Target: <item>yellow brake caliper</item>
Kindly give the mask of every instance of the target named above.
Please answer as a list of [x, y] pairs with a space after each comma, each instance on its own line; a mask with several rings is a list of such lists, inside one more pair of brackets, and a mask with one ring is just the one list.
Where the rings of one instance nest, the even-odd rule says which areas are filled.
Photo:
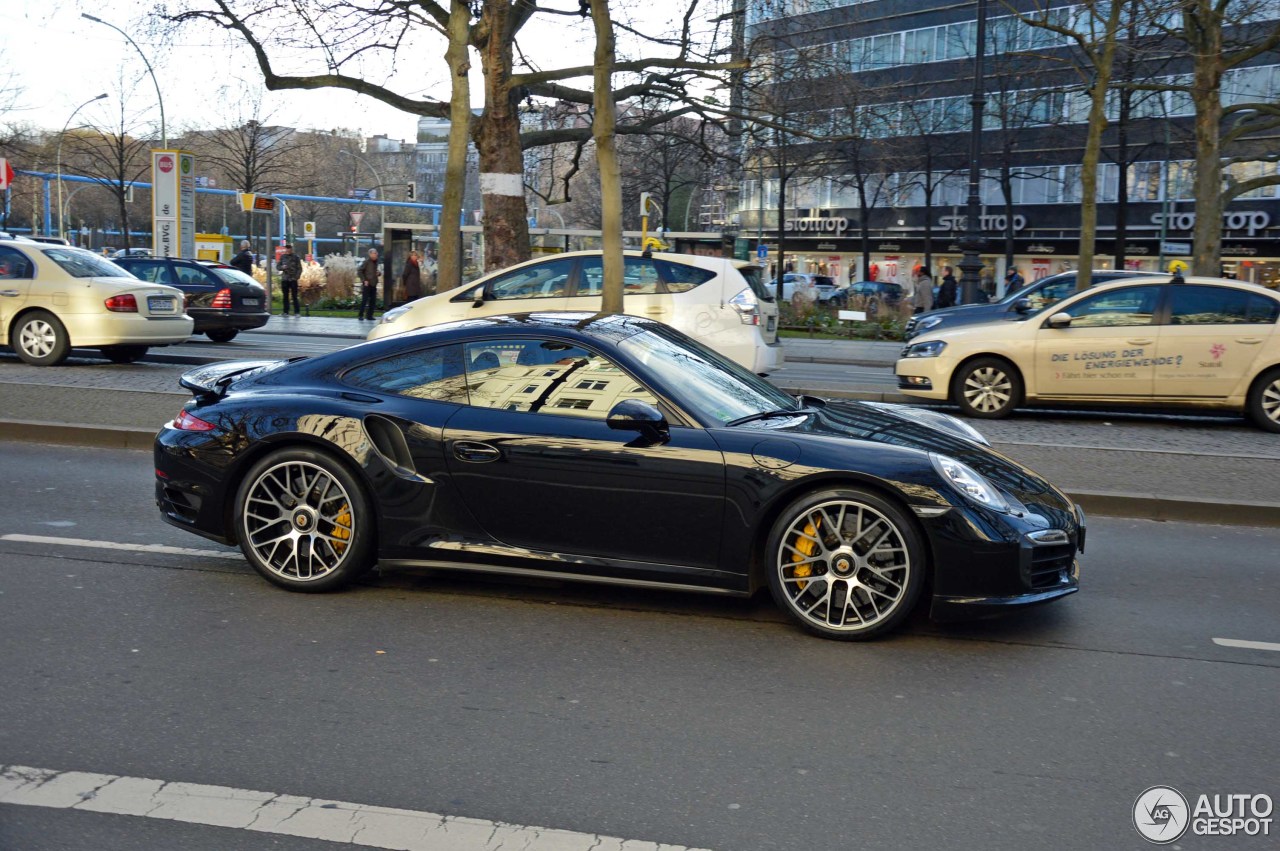
[[[805, 527], [802, 535], [797, 535], [793, 545], [795, 551], [792, 556], [792, 561], [796, 563], [801, 562], [813, 555], [816, 549], [819, 520], [816, 524], [811, 520]], [[799, 578], [811, 576], [813, 572], [811, 561], [803, 564], [797, 564], [793, 569], [793, 576]], [[797, 582], [798, 590], [803, 591], [807, 586], [807, 582]]]
[[[350, 540], [352, 521], [349, 504], [344, 503], [334, 520], [334, 527], [331, 533], [333, 537], [345, 542]], [[347, 544], [334, 542], [333, 547], [339, 556], [344, 552]]]

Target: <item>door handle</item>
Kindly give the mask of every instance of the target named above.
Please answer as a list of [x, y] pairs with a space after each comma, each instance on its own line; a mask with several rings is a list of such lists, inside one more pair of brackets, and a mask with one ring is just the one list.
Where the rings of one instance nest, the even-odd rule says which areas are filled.
[[1138, 345], [1142, 346], [1151, 345], [1154, 341], [1150, 339], [1131, 339], [1126, 342], [1131, 345]]
[[497, 448], [484, 443], [468, 441], [456, 441], [453, 446], [453, 454], [459, 460], [472, 463], [485, 463], [497, 460], [502, 456]]
[[4, 290], [0, 292], [0, 296], [9, 297], [17, 297], [21, 294], [16, 290]]
[[1235, 342], [1242, 344], [1249, 345], [1258, 344], [1262, 342], [1262, 338], [1236, 338]]

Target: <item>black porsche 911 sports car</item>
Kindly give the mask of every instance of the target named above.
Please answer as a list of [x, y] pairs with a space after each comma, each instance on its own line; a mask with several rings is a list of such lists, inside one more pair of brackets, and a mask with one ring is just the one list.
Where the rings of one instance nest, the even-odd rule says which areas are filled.
[[322, 591], [345, 586], [374, 566], [414, 565], [747, 595], [767, 584], [779, 605], [803, 628], [826, 637], [859, 640], [889, 631], [927, 594], [935, 619], [987, 615], [1075, 593], [1085, 534], [1083, 514], [1062, 492], [1028, 469], [990, 449], [977, 431], [952, 417], [920, 408], [793, 397], [666, 325], [631, 316], [546, 313], [468, 320], [388, 337], [306, 360], [223, 363], [197, 368], [181, 379], [196, 396], [156, 438], [156, 499], [165, 521], [224, 543], [237, 544], [262, 577], [291, 590]]

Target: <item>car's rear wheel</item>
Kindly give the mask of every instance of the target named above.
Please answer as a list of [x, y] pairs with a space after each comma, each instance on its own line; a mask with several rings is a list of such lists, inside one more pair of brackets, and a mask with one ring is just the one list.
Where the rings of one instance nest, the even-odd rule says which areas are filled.
[[869, 639], [892, 630], [909, 614], [921, 592], [926, 562], [922, 538], [903, 509], [874, 493], [853, 487], [814, 492], [790, 505], [776, 521], [767, 543], [768, 579], [772, 593], [779, 606], [805, 630], [824, 637], [845, 640]]
[[29, 364], [43, 366], [57, 365], [64, 361], [70, 353], [71, 346], [68, 333], [62, 323], [53, 315], [45, 311], [34, 311], [23, 316], [11, 329], [10, 343], [21, 359]]
[[1246, 406], [1247, 413], [1259, 427], [1272, 432], [1280, 432], [1280, 368], [1275, 368], [1264, 374], [1254, 385], [1250, 392]]
[[321, 452], [305, 448], [279, 449], [254, 464], [239, 486], [235, 507], [236, 530], [242, 551], [255, 570], [272, 583], [291, 590], [314, 592], [336, 590], [356, 580], [373, 566], [374, 515], [363, 487], [341, 463]]
[[148, 350], [148, 346], [136, 345], [122, 345], [118, 346], [101, 347], [100, 353], [112, 363], [121, 364], [133, 363], [142, 358]]
[[223, 329], [204, 332], [212, 342], [220, 343], [231, 342], [238, 334], [238, 329]]
[[963, 413], [970, 417], [994, 419], [1006, 417], [1021, 403], [1023, 390], [1021, 377], [1009, 363], [999, 358], [983, 357], [967, 363], [958, 370], [953, 381], [952, 399], [960, 408]]

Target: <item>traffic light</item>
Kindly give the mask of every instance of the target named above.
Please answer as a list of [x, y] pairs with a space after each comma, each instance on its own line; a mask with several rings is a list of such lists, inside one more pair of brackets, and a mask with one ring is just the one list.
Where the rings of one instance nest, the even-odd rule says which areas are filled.
[[353, 234], [357, 233], [357, 225], [353, 224], [350, 227], [350, 232]]
[[416, 194], [416, 184], [411, 182], [406, 185], [406, 196], [408, 201], [414, 201]]

